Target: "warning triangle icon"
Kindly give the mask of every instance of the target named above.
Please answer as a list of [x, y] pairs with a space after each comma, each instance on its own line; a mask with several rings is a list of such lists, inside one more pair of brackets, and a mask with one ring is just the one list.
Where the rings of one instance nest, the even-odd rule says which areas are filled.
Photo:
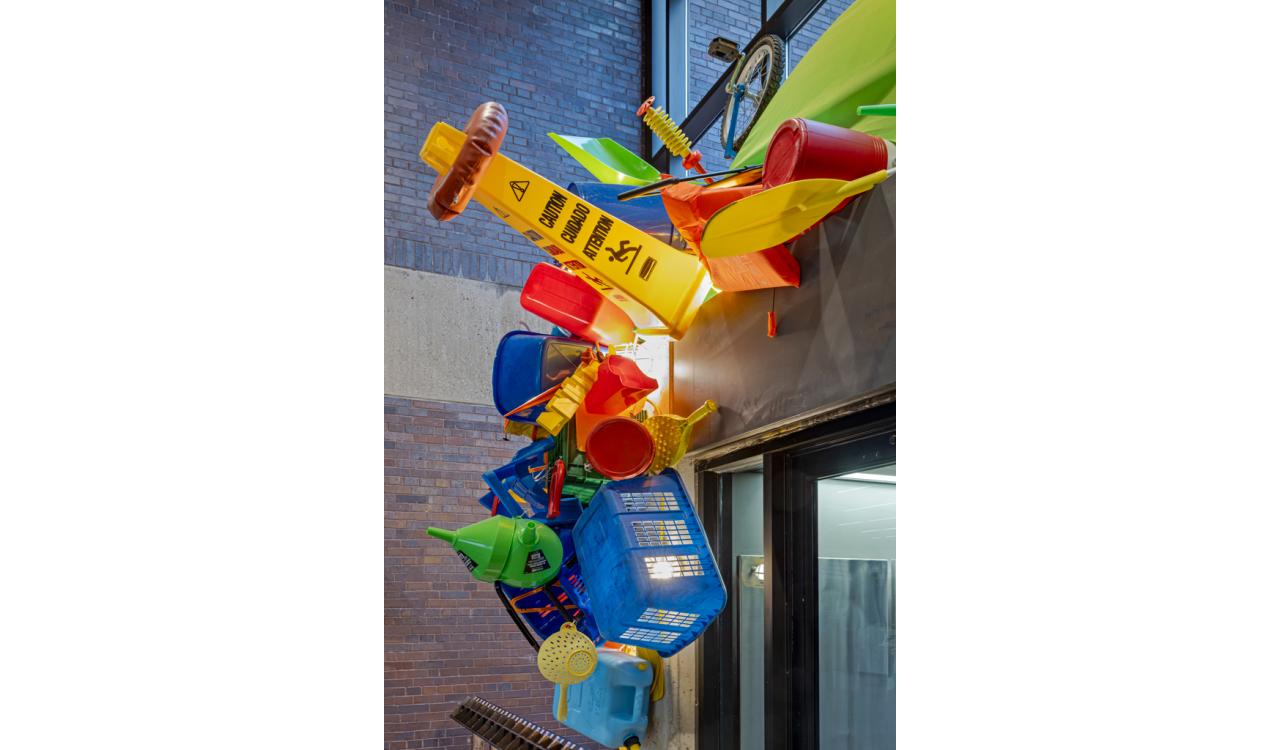
[[529, 185], [529, 181], [510, 181], [509, 184], [518, 202], [522, 200]]

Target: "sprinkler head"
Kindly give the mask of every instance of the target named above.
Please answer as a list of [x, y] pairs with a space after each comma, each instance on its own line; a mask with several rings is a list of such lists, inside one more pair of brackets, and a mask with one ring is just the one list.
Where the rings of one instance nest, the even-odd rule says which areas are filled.
[[700, 174], [706, 173], [701, 164], [701, 154], [699, 150], [692, 150], [689, 154], [684, 157], [682, 161], [682, 166], [687, 170], [693, 170]]

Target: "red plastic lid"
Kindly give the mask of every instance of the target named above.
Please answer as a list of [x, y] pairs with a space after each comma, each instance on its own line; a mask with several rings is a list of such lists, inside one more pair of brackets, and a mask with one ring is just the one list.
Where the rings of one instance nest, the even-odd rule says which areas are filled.
[[592, 466], [601, 474], [613, 480], [629, 479], [638, 476], [649, 468], [655, 453], [655, 446], [651, 435], [641, 423], [627, 417], [614, 417], [601, 422], [595, 427], [587, 438], [584, 451]]

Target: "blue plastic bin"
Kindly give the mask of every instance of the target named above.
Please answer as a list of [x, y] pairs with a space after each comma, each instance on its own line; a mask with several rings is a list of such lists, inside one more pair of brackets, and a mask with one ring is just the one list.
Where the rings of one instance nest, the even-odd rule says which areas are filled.
[[635, 189], [635, 185], [622, 185], [588, 182], [577, 182], [568, 184], [569, 191], [604, 211], [667, 244], [671, 244], [677, 235], [659, 194], [619, 202], [617, 197], [620, 193]]
[[669, 469], [656, 476], [607, 483], [600, 488], [572, 530], [582, 574], [600, 631], [607, 640], [650, 648], [670, 658], [698, 637], [725, 606], [728, 596], [702, 526], [677, 472]]
[[[580, 566], [575, 556], [571, 532], [568, 528], [557, 531], [564, 547], [564, 562], [557, 579], [549, 587], [552, 594], [558, 597], [562, 592], [568, 599], [561, 599], [561, 603], [575, 620], [575, 627], [598, 644], [603, 640], [591, 611], [589, 601], [581, 582]], [[501, 588], [513, 605], [521, 609], [537, 609], [537, 612], [523, 612], [518, 614], [541, 641], [559, 630], [565, 618], [544, 592], [515, 587], [502, 583]]]
[[[567, 706], [566, 720], [562, 723], [589, 738], [608, 747], [620, 747], [629, 737], [643, 738], [647, 727], [650, 701], [650, 689], [654, 676], [652, 666], [646, 660], [611, 649], [599, 648], [596, 669], [584, 682], [569, 686], [566, 700]], [[561, 685], [557, 684], [553, 692], [552, 715], [558, 705]]]
[[[574, 339], [518, 330], [509, 332], [500, 340], [495, 356], [492, 375], [492, 386], [495, 408], [504, 415], [571, 375], [580, 363], [581, 353], [593, 345]], [[533, 423], [544, 410], [543, 404], [509, 417], [513, 421]]]

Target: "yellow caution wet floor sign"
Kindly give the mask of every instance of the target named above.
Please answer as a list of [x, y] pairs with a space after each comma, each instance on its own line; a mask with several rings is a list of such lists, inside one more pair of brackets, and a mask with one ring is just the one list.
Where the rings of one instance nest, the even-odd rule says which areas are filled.
[[[664, 243], [609, 214], [499, 153], [493, 156], [473, 198], [620, 306], [642, 332], [668, 335], [678, 339], [685, 333], [712, 287], [710, 277], [698, 259]], [[464, 133], [444, 123], [435, 124], [419, 153], [423, 161], [440, 173], [450, 168], [464, 141]]]

